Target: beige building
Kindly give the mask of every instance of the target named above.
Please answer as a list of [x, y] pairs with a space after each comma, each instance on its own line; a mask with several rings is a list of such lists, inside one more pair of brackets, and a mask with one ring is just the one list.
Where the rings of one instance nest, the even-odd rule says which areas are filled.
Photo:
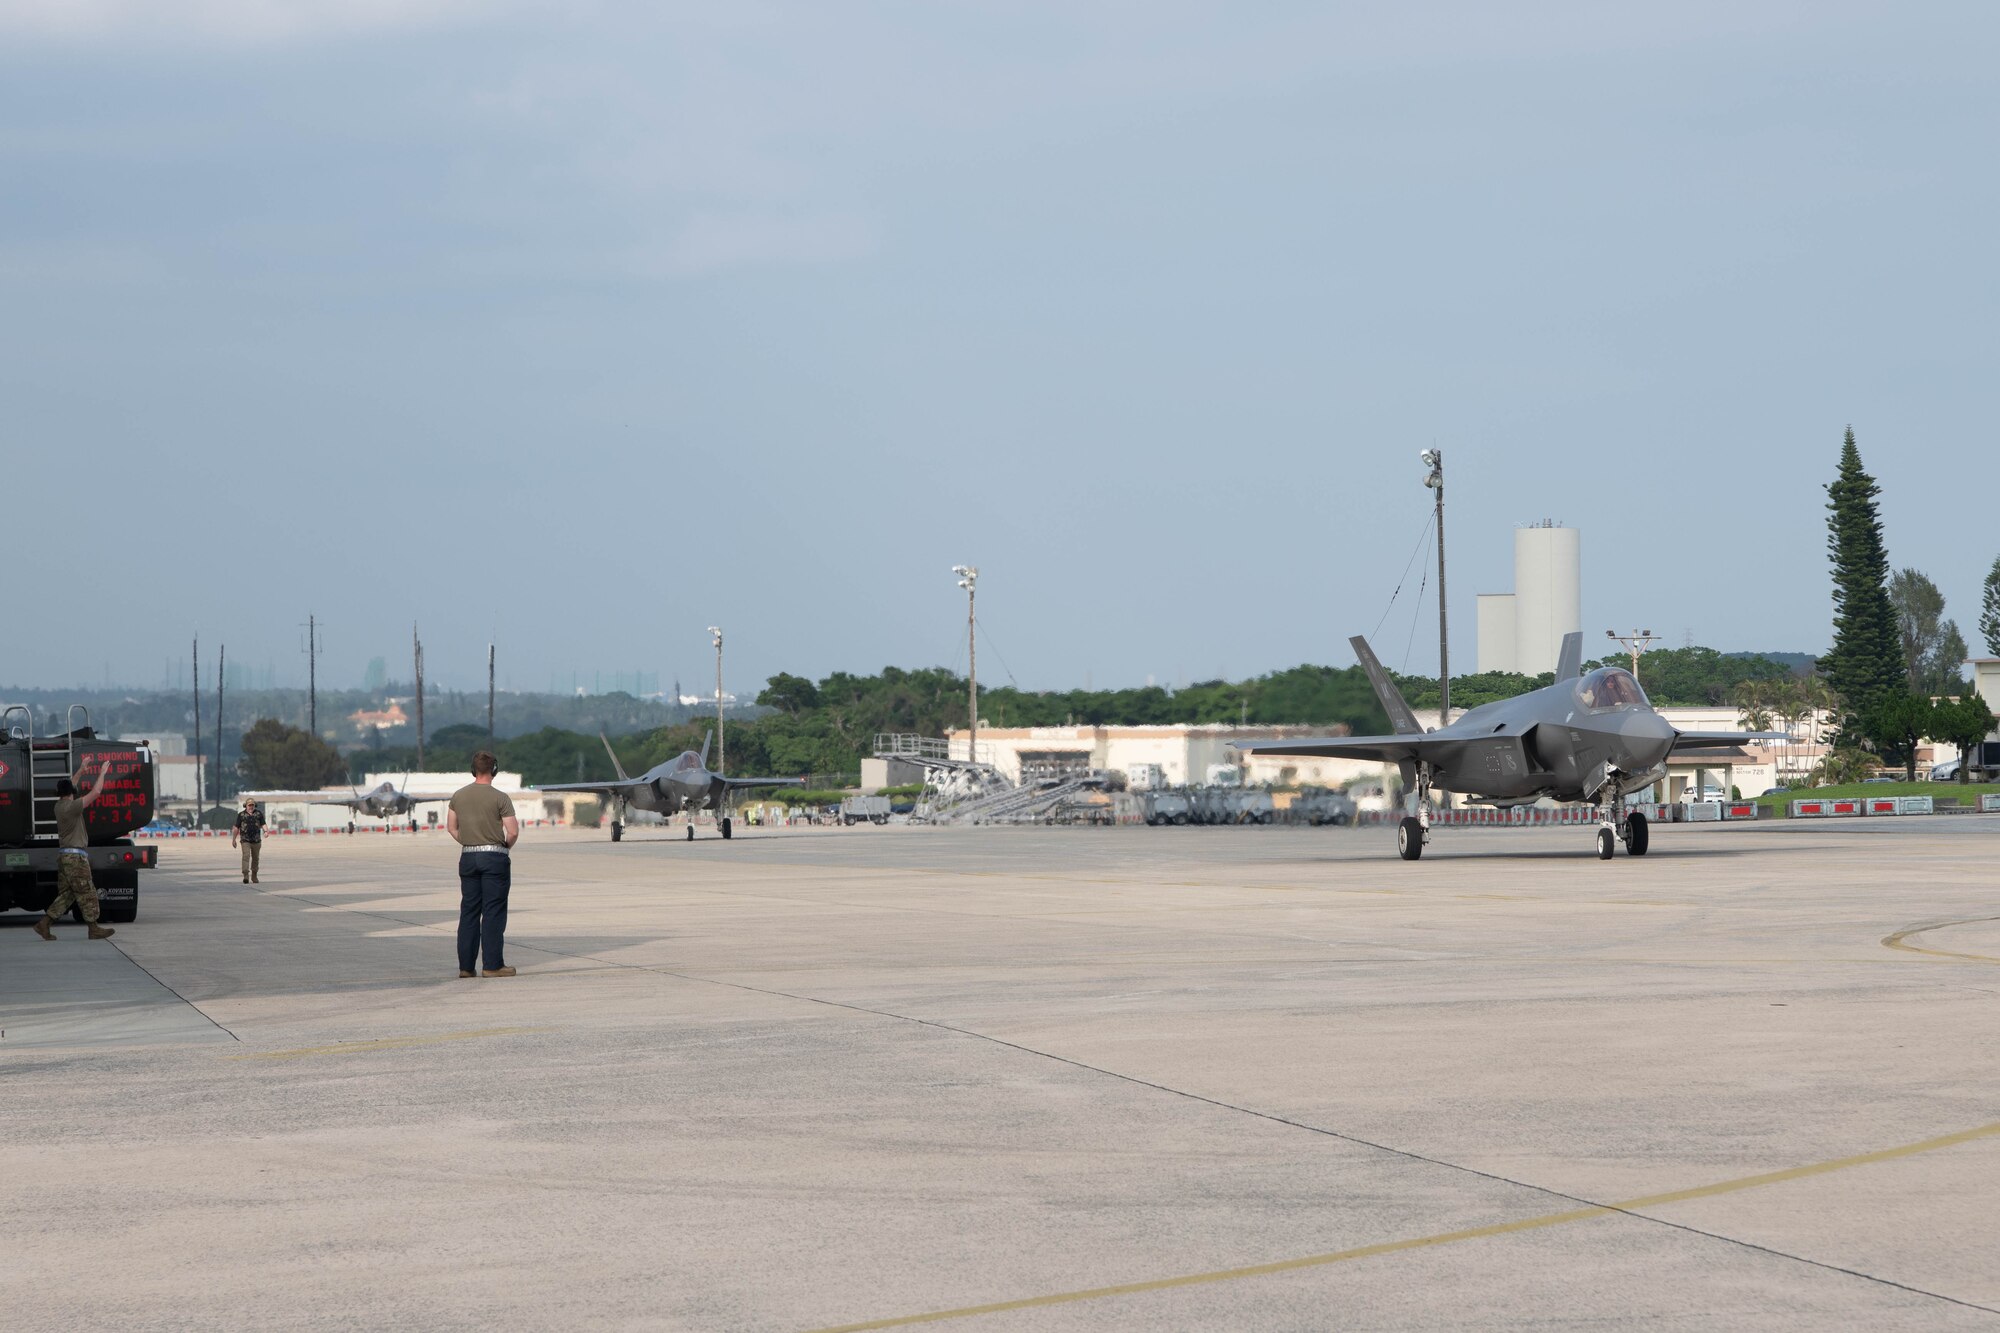
[[[1136, 781], [1148, 776], [1163, 786], [1201, 785], [1209, 781], [1211, 769], [1237, 770], [1250, 785], [1339, 785], [1356, 777], [1378, 772], [1381, 765], [1345, 760], [1243, 755], [1231, 748], [1233, 742], [1330, 735], [1329, 728], [1305, 726], [1244, 726], [1224, 724], [1178, 724], [1163, 726], [1079, 726], [1024, 728], [980, 728], [979, 755], [1015, 783], [1095, 769], [1119, 772]], [[962, 761], [967, 757], [968, 734], [960, 729], [949, 736], [949, 755]]]

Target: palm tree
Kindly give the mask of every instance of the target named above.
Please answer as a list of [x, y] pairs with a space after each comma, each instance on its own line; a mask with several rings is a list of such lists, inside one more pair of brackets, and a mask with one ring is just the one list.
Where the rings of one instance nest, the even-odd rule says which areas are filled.
[[1814, 741], [1823, 741], [1825, 724], [1830, 717], [1837, 713], [1843, 702], [1841, 697], [1822, 676], [1816, 673], [1806, 676], [1801, 683], [1802, 697], [1813, 720], [1812, 733]]
[[1772, 693], [1766, 682], [1752, 680], [1741, 682], [1736, 689], [1736, 702], [1739, 709], [1738, 725], [1747, 731], [1770, 731], [1772, 724]]

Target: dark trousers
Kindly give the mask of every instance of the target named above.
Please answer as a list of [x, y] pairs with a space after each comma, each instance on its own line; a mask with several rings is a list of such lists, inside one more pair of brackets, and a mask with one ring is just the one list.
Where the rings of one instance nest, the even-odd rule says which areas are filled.
[[483, 950], [485, 971], [504, 967], [503, 944], [511, 879], [511, 862], [508, 853], [466, 852], [460, 855], [461, 909], [457, 940], [460, 971], [473, 971]]

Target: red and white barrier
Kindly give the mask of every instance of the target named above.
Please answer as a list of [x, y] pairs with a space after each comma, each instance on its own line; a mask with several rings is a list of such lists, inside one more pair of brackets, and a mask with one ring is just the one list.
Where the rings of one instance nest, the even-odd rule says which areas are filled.
[[1857, 817], [1863, 815], [1863, 802], [1857, 798], [1818, 798], [1797, 800], [1791, 802], [1791, 813], [1793, 818], [1812, 818]]

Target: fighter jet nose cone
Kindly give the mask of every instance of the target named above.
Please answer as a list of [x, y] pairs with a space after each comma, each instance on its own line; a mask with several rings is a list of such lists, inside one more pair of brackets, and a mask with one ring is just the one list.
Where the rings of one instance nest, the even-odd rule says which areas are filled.
[[1635, 710], [1625, 718], [1620, 730], [1622, 738], [1632, 753], [1632, 757], [1647, 768], [1663, 762], [1671, 751], [1676, 733], [1671, 725], [1656, 712]]

